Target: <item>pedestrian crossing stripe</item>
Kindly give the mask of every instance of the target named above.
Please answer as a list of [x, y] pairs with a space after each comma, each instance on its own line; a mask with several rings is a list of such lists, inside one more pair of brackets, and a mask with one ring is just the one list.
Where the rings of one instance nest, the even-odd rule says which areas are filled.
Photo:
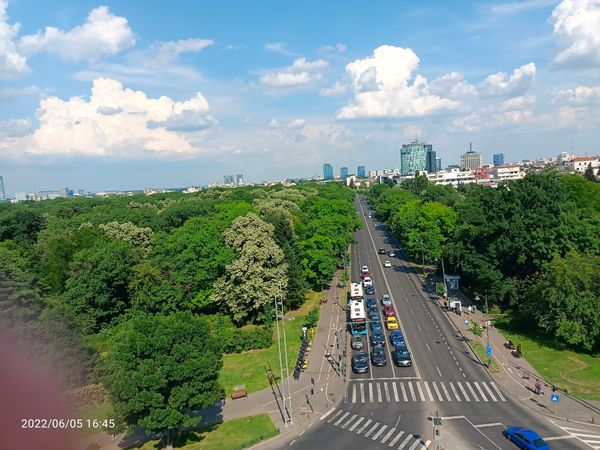
[[[506, 402], [506, 398], [498, 387], [496, 383], [483, 381], [388, 381], [382, 382], [373, 380], [360, 383], [353, 383], [351, 389], [345, 399], [344, 403], [367, 403], [436, 402]], [[364, 395], [366, 390], [369, 395]]]
[[600, 450], [600, 432], [594, 433], [594, 430], [588, 430], [580, 428], [567, 427], [561, 426], [553, 422], [557, 426], [561, 428], [572, 436], [586, 444], [596, 450]]

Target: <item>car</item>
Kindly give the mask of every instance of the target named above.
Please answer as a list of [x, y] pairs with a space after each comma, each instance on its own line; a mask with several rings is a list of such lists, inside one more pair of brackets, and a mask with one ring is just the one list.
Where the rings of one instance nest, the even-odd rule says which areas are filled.
[[389, 316], [391, 317], [387, 317], [386, 324], [387, 329], [390, 330], [395, 330], [399, 329], [399, 325], [398, 320], [393, 316]]
[[386, 340], [385, 336], [383, 332], [374, 332], [370, 334], [371, 345], [374, 346], [379, 345], [384, 346]]
[[379, 248], [378, 250], [378, 254], [382, 254], [382, 255], [386, 254], [386, 252], [385, 248]]
[[375, 307], [370, 307], [368, 310], [368, 314], [369, 320], [379, 320], [379, 313], [377, 308]]
[[385, 352], [382, 346], [380, 345], [375, 345], [372, 350], [371, 353], [371, 363], [375, 366], [380, 366], [378, 367], [386, 366], [387, 364], [387, 360]]
[[356, 352], [352, 358], [351, 363], [353, 372], [358, 373], [367, 373], [369, 370], [369, 363], [367, 354], [364, 352]]
[[376, 307], [377, 305], [376, 299], [372, 297], [368, 297], [367, 296], [366, 301], [367, 308]]
[[386, 317], [394, 316], [395, 314], [395, 312], [392, 306], [390, 305], [388, 305], [383, 308], [383, 312]]
[[351, 345], [352, 349], [356, 350], [360, 350], [364, 348], [364, 343], [361, 334], [357, 334], [352, 336], [351, 341]]
[[511, 440], [514, 443], [520, 448], [524, 450], [550, 450], [550, 446], [535, 432], [529, 429], [525, 429], [524, 427], [514, 426], [506, 429], [503, 433], [507, 439]]
[[371, 278], [367, 276], [363, 280], [363, 286], [365, 287], [374, 285], [373, 284], [373, 282]]
[[407, 367], [412, 365], [412, 361], [410, 353], [405, 345], [398, 345], [392, 352], [392, 358], [395, 365], [399, 367]]
[[391, 262], [388, 260], [387, 259], [384, 263], [384, 267], [387, 268], [391, 268], [392, 266]]
[[383, 327], [381, 322], [379, 320], [374, 321], [376, 320], [370, 322], [370, 326], [372, 331], [375, 332], [382, 332]]
[[363, 280], [368, 277], [370, 277], [369, 273], [367, 271], [366, 273], [362, 273], [361, 275], [361, 279]]
[[362, 266], [361, 271], [361, 273], [368, 273], [369, 271], [368, 266], [364, 265], [366, 266]]
[[370, 218], [373, 216], [370, 214], [367, 216]]
[[371, 284], [365, 288], [365, 293], [368, 295], [374, 295], [375, 293], [375, 289], [373, 285]]
[[381, 302], [384, 307], [387, 306], [391, 306], [392, 304], [392, 302], [390, 296], [387, 294], [383, 294], [381, 298]]
[[390, 250], [388, 255], [391, 257], [395, 257], [395, 252], [392, 250]]
[[401, 331], [399, 329], [395, 330], [392, 330], [390, 336], [390, 343], [395, 347], [402, 345], [405, 345], [405, 340], [403, 336]]

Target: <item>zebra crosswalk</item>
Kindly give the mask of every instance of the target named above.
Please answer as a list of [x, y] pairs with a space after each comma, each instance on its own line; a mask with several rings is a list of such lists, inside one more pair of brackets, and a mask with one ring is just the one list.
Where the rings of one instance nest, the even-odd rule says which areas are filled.
[[340, 409], [334, 407], [324, 414], [320, 419], [332, 425], [356, 434], [362, 437], [399, 450], [427, 450], [431, 444], [431, 440], [424, 440], [421, 436], [403, 431], [390, 426], [356, 414]]
[[593, 432], [588, 429], [568, 427], [561, 426], [555, 423], [558, 426], [564, 430], [568, 433], [586, 444], [592, 448], [596, 450], [600, 450], [600, 432]]
[[506, 402], [505, 397], [494, 381], [385, 381], [372, 380], [361, 382], [352, 382], [344, 403], [420, 402]]

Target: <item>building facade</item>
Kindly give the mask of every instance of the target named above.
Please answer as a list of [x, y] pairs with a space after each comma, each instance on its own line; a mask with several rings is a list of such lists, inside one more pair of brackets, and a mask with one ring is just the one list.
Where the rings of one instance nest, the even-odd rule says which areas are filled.
[[460, 165], [461, 169], [465, 170], [469, 170], [473, 171], [483, 166], [483, 160], [481, 152], [476, 152], [470, 149], [468, 152], [461, 154], [460, 161]]
[[242, 186], [244, 185], [244, 181], [243, 174], [236, 174], [236, 186]]
[[442, 170], [442, 161], [441, 157], [437, 157], [436, 160], [436, 172], [438, 172]]
[[360, 178], [366, 178], [366, 170], [365, 166], [358, 166], [357, 169], [357, 177]]
[[333, 171], [333, 167], [331, 164], [327, 163], [323, 164], [323, 176], [324, 180], [333, 180], [334, 178]]
[[[403, 144], [402, 148], [400, 151], [400, 175], [406, 175], [413, 174], [417, 172], [422, 172], [427, 171], [428, 155], [429, 154], [433, 153], [433, 161], [435, 161], [435, 153], [432, 149], [432, 145], [415, 141], [409, 144]], [[429, 156], [429, 161], [431, 161], [432, 156]]]
[[426, 157], [426, 169], [425, 167], [426, 172], [430, 173], [434, 173], [438, 171], [437, 168], [437, 161], [436, 152], [432, 150], [432, 146], [428, 146], [430, 147], [427, 152]]
[[587, 170], [588, 166], [591, 165], [595, 175], [600, 167], [600, 162], [599, 158], [595, 157], [573, 157], [573, 158], [565, 162], [564, 165], [565, 170], [572, 172], [583, 173]]
[[340, 170], [340, 178], [343, 179], [347, 178], [349, 174], [348, 167], [341, 167]]
[[3, 176], [0, 176], [0, 202], [5, 202], [6, 200], [6, 194], [4, 185]]
[[493, 154], [493, 165], [496, 166], [501, 166], [505, 164], [505, 156], [503, 153]]

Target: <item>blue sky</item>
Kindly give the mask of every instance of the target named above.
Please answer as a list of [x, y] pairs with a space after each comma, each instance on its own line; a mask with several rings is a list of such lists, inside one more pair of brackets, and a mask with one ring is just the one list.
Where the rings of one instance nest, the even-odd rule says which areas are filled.
[[479, 2], [380, 2], [374, 6], [363, 1], [335, 2], [172, 2], [12, 1], [0, 0], [0, 170], [9, 193], [64, 186], [95, 190], [200, 185], [222, 180], [222, 174], [243, 173], [249, 182], [320, 174], [322, 162], [332, 162], [337, 174], [340, 166], [398, 167], [399, 147], [416, 137], [432, 144], [445, 164], [456, 162], [471, 140], [488, 162], [494, 152], [504, 152], [509, 160], [553, 155], [572, 148], [578, 154], [597, 154], [600, 135], [600, 2], [594, 0]]

